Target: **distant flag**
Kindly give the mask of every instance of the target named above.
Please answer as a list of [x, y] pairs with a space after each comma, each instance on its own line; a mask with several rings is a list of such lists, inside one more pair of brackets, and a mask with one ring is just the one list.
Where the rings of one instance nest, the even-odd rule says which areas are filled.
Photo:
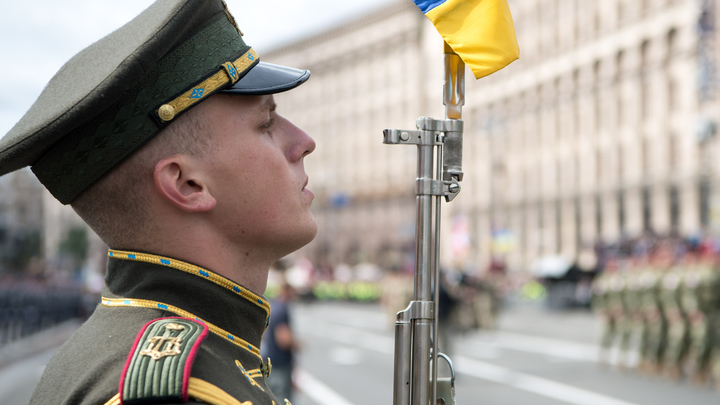
[[433, 24], [445, 41], [463, 60], [478, 79], [493, 73], [505, 67], [519, 57], [519, 49], [510, 10], [506, 0], [412, 0]]

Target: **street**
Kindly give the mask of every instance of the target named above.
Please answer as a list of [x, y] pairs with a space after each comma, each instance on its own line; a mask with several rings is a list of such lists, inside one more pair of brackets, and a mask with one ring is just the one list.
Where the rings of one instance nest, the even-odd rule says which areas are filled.
[[[547, 311], [543, 306], [516, 305], [501, 313], [498, 332], [475, 332], [455, 337], [452, 359], [457, 371], [456, 404], [531, 404], [538, 405], [563, 404], [604, 405], [717, 404], [720, 400], [720, 394], [708, 387], [697, 387], [688, 382], [672, 383], [660, 377], [639, 375], [633, 371], [620, 371], [615, 367], [598, 363], [600, 326], [592, 314], [586, 311], [570, 312]], [[300, 360], [299, 385], [304, 386], [304, 393], [294, 403], [298, 405], [392, 403], [393, 350], [394, 342], [392, 326], [376, 305], [336, 304], [330, 305], [297, 305], [295, 315], [296, 330], [306, 344]], [[332, 400], [322, 400], [329, 393], [333, 394]]]
[[[546, 310], [543, 306], [520, 304], [505, 309], [500, 315], [498, 331], [473, 332], [455, 337], [451, 356], [457, 370], [456, 399], [457, 404], [525, 404], [542, 405], [559, 404], [608, 405], [717, 404], [720, 400], [720, 394], [708, 387], [697, 387], [688, 382], [674, 383], [659, 377], [639, 375], [633, 371], [620, 371], [617, 367], [601, 365], [598, 361], [598, 339], [600, 328], [593, 315], [586, 311], [559, 312]], [[303, 343], [296, 380], [301, 390], [293, 401], [294, 405], [311, 405], [390, 404], [392, 400], [393, 354], [394, 341], [392, 323], [377, 304], [330, 303], [296, 304], [294, 308], [294, 327]], [[4, 405], [26, 405], [43, 368], [55, 349], [45, 348], [11, 363], [0, 370], [0, 403]], [[48, 346], [47, 338], [14, 343], [16, 354], [19, 347]], [[54, 334], [55, 339], [67, 331]]]

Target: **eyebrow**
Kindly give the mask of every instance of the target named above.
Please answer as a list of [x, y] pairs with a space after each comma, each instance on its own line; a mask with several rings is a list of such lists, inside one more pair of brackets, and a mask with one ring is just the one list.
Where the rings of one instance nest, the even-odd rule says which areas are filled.
[[274, 98], [270, 97], [265, 102], [263, 106], [266, 110], [267, 109], [272, 112], [273, 110], [274, 112], [277, 108], [277, 105], [275, 101], [274, 102]]

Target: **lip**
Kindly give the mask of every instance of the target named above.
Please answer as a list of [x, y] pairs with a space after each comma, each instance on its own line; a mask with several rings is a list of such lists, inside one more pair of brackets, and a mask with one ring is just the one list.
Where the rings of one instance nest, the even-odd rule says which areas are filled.
[[310, 189], [306, 188], [307, 185], [309, 180], [307, 177], [303, 185], [302, 192], [304, 194], [308, 195], [312, 198], [314, 198], [314, 194]]

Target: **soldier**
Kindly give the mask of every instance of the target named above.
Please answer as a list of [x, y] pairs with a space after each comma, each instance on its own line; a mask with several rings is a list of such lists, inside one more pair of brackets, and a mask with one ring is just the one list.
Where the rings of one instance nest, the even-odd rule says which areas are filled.
[[695, 263], [688, 263], [686, 267], [680, 290], [680, 301], [682, 308], [688, 319], [688, 352], [686, 360], [686, 370], [688, 375], [696, 383], [706, 382], [711, 340], [710, 327], [708, 316], [712, 309], [712, 296], [708, 297], [705, 290], [709, 289], [713, 270], [713, 254], [710, 249], [702, 248], [699, 257]]
[[[718, 390], [720, 391], [720, 266], [718, 263], [719, 259], [716, 251], [708, 254], [706, 264], [701, 275], [700, 285], [698, 289], [699, 302], [703, 310], [704, 315], [707, 320], [709, 345], [708, 352], [709, 362], [708, 369]], [[713, 265], [708, 265], [711, 261]]]
[[665, 347], [666, 323], [659, 297], [660, 281], [663, 274], [672, 262], [672, 249], [666, 242], [659, 242], [653, 249], [650, 255], [649, 267], [642, 271], [639, 279], [640, 289], [641, 310], [644, 318], [646, 331], [644, 348], [641, 354], [641, 360], [639, 366], [639, 371], [654, 374], [661, 370], [663, 354]]
[[269, 390], [265, 380], [271, 368], [260, 356], [259, 346], [270, 315], [269, 303], [262, 295], [272, 263], [311, 241], [317, 230], [310, 206], [314, 195], [305, 187], [308, 180], [303, 167], [304, 157], [315, 149], [314, 140], [279, 114], [272, 94], [297, 87], [308, 79], [310, 72], [260, 62], [254, 50], [245, 44], [238, 26], [222, 0], [159, 0], [133, 20], [72, 58], [53, 78], [30, 110], [0, 143], [0, 175], [30, 165], [41, 182], [61, 203], [70, 205], [110, 248], [102, 301], [91, 317], [50, 361], [30, 403], [35, 404], [105, 404], [136, 403], [283, 404]]
[[688, 337], [688, 326], [686, 316], [682, 309], [681, 303], [680, 288], [685, 272], [684, 270], [685, 266], [694, 266], [694, 256], [692, 252], [686, 252], [681, 259], [676, 262], [663, 276], [660, 285], [660, 298], [667, 324], [667, 331], [666, 346], [663, 361], [663, 367], [665, 375], [671, 379], [676, 380], [680, 378], [682, 374], [681, 366], [687, 349]]
[[624, 274], [624, 281], [623, 300], [626, 311], [626, 317], [621, 342], [622, 366], [630, 367], [633, 366], [634, 360], [630, 358], [630, 354], [638, 354], [643, 352], [646, 341], [646, 325], [642, 310], [641, 281], [640, 283], [641, 274], [645, 269], [647, 264], [645, 256], [635, 254], [628, 262], [628, 266], [627, 270]]
[[607, 259], [602, 274], [596, 278], [593, 284], [593, 300], [592, 305], [595, 311], [599, 313], [603, 322], [603, 334], [601, 340], [601, 363], [610, 363], [611, 348], [614, 342], [621, 330], [624, 320], [625, 312], [622, 300], [622, 291], [624, 287], [624, 283], [618, 271], [618, 262], [617, 258], [612, 257]]

